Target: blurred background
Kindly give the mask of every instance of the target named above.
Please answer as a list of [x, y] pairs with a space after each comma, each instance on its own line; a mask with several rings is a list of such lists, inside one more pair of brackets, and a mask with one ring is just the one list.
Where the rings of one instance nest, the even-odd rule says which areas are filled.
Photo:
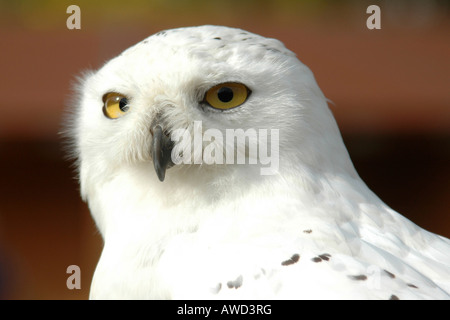
[[[450, 2], [434, 0], [345, 1], [329, 0], [304, 1], [284, 0], [230, 0], [76, 1], [53, 0], [23, 1], [0, 1], [0, 82], [0, 299], [87, 299], [94, 269], [102, 247], [102, 242], [87, 208], [80, 198], [78, 185], [71, 162], [66, 160], [60, 135], [65, 112], [74, 107], [69, 103], [75, 78], [84, 70], [96, 68], [128, 47], [162, 29], [205, 24], [224, 25], [241, 28], [283, 41], [314, 73], [323, 93], [334, 102], [330, 106], [337, 119], [350, 154], [359, 173], [373, 191], [390, 206], [420, 226], [450, 238]], [[373, 3], [381, 8], [381, 30], [370, 30], [366, 27], [367, 7]], [[67, 6], [77, 4], [81, 10], [81, 30], [69, 30], [66, 26]], [[74, 264], [81, 268], [81, 290], [70, 290], [66, 287], [67, 267]]]

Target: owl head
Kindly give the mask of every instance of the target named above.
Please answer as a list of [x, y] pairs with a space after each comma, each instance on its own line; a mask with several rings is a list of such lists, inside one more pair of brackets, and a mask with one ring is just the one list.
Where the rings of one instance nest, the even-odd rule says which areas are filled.
[[[266, 179], [290, 168], [300, 168], [299, 173], [312, 170], [354, 173], [333, 117], [311, 71], [278, 40], [263, 37], [243, 30], [217, 26], [200, 26], [163, 31], [153, 35], [126, 50], [96, 71], [84, 73], [77, 90], [77, 102], [73, 108], [70, 132], [79, 169], [82, 195], [86, 198], [95, 191], [95, 186], [114, 178], [120, 168], [133, 168], [135, 174], [145, 176], [149, 184], [183, 183], [189, 180], [215, 184], [237, 176], [244, 178], [250, 175]], [[262, 161], [262, 150], [267, 158]]]

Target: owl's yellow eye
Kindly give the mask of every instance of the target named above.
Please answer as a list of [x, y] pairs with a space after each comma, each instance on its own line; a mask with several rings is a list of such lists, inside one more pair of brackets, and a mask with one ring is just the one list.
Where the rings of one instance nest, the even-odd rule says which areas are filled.
[[121, 94], [113, 92], [109, 92], [103, 96], [103, 100], [104, 104], [103, 109], [105, 116], [111, 119], [116, 119], [122, 116], [127, 112], [128, 112], [130, 108], [127, 97]]
[[205, 100], [211, 107], [222, 110], [227, 110], [242, 105], [246, 101], [248, 97], [251, 92], [246, 86], [240, 83], [232, 83], [231, 82], [217, 85], [208, 90], [205, 96]]

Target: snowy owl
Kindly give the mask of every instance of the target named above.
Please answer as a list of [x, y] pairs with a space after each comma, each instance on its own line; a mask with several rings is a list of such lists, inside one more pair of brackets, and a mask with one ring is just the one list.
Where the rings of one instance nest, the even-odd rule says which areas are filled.
[[93, 277], [90, 292], [91, 299], [444, 299], [450, 298], [450, 240], [422, 229], [386, 205], [368, 188], [355, 171], [325, 97], [319, 88], [311, 71], [279, 41], [238, 29], [218, 26], [200, 26], [161, 31], [136, 44], [108, 62], [98, 71], [85, 73], [79, 83], [77, 101], [68, 130], [77, 164], [82, 197], [87, 203], [104, 241], [104, 247]]

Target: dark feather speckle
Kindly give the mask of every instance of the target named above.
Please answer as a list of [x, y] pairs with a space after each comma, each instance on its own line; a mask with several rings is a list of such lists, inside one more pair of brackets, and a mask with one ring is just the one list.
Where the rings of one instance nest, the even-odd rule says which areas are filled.
[[325, 261], [329, 261], [331, 256], [330, 254], [326, 253], [319, 255], [316, 257], [312, 258], [312, 261], [317, 263], [320, 262]]
[[322, 260], [329, 261], [329, 260], [331, 256], [331, 255], [326, 253], [324, 254], [319, 255], [319, 256]]
[[288, 266], [294, 264], [298, 262], [300, 258], [300, 255], [298, 254], [294, 254], [290, 259], [286, 260], [281, 263], [282, 266]]
[[389, 277], [393, 279], [396, 278], [395, 274], [392, 273], [386, 270], [383, 271], [389, 276]]
[[228, 281], [227, 284], [228, 288], [232, 289], [233, 288], [237, 289], [242, 286], [243, 280], [243, 278], [241, 274], [239, 277], [238, 277], [233, 281]]
[[349, 275], [349, 278], [356, 281], [363, 281], [367, 280], [367, 276], [365, 275]]
[[161, 31], [157, 33], [156, 32], [155, 36], [163, 36], [163, 37], [167, 35], [167, 32], [165, 31]]

